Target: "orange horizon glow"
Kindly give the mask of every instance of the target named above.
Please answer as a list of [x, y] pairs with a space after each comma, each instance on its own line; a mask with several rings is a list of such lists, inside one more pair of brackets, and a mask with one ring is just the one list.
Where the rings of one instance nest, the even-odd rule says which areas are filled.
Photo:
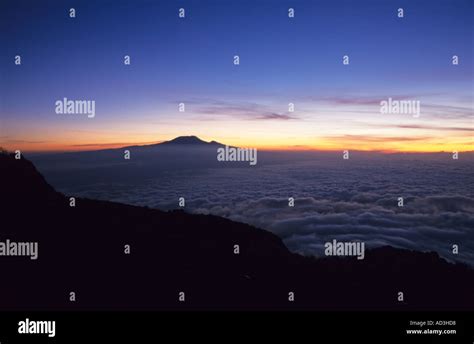
[[[337, 140], [325, 138], [315, 139], [310, 143], [303, 141], [290, 144], [283, 144], [281, 142], [274, 142], [270, 140], [254, 140], [230, 139], [226, 140], [225, 138], [215, 139], [196, 135], [201, 139], [208, 142], [214, 140], [226, 145], [240, 147], [256, 148], [262, 151], [325, 151], [329, 152], [334, 151], [345, 151], [343, 150], [386, 153], [424, 153], [461, 152], [469, 152], [474, 151], [472, 139], [455, 142], [438, 142], [435, 140], [424, 142], [403, 142], [391, 141], [389, 137], [383, 139], [377, 138], [381, 142], [372, 143], [370, 135], [364, 140], [339, 139]], [[49, 153], [72, 152], [79, 152], [121, 148], [131, 146], [141, 146], [161, 143], [175, 138], [175, 136], [154, 141], [126, 140], [119, 141], [115, 140], [105, 140], [101, 142], [93, 141], [93, 143], [88, 143], [84, 141], [79, 141], [75, 143], [62, 141], [38, 143], [36, 142], [20, 142], [16, 144], [6, 144], [0, 143], [0, 147], [12, 152], [18, 150], [27, 153]]]
[[[229, 146], [256, 148], [263, 151], [348, 151], [419, 153], [458, 152], [474, 151], [474, 124], [469, 108], [462, 108], [462, 115], [458, 115], [459, 109], [449, 110], [442, 108], [438, 111], [448, 111], [455, 120], [448, 120], [429, 113], [419, 119], [403, 115], [397, 116], [383, 116], [372, 109], [368, 110], [362, 116], [351, 107], [347, 108], [343, 105], [334, 105], [334, 110], [326, 112], [323, 104], [307, 104], [305, 112], [304, 103], [300, 105], [301, 113], [297, 119], [262, 119], [255, 114], [251, 116], [237, 116], [226, 112], [239, 110], [242, 105], [232, 103], [231, 110], [224, 108], [214, 109], [220, 116], [205, 116], [197, 110], [177, 115], [170, 110], [166, 110], [167, 115], [158, 116], [155, 109], [144, 108], [139, 116], [127, 111], [115, 114], [116, 119], [112, 121], [106, 114], [91, 119], [80, 117], [59, 117], [48, 114], [39, 117], [37, 121], [32, 121], [17, 115], [15, 121], [3, 122], [0, 118], [0, 146], [11, 151], [20, 150], [24, 152], [62, 152], [89, 151], [120, 148], [137, 145], [149, 145], [171, 140], [180, 136], [196, 136], [205, 141], [216, 141]], [[355, 110], [366, 111], [364, 107], [359, 107]], [[241, 113], [247, 111], [244, 105]]]

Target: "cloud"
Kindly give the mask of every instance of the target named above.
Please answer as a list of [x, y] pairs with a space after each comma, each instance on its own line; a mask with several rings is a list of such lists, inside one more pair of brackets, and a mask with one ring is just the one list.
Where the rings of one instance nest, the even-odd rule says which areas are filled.
[[[422, 251], [435, 251], [447, 259], [466, 262], [474, 266], [474, 178], [472, 174], [474, 159], [467, 158], [456, 161], [439, 155], [427, 154], [405, 155], [371, 155], [345, 162], [325, 154], [297, 157], [292, 153], [287, 153], [290, 158], [276, 158], [269, 153], [262, 152], [259, 156], [259, 165], [255, 168], [213, 168], [168, 170], [167, 164], [156, 165], [154, 179], [129, 178], [113, 183], [108, 176], [107, 184], [99, 177], [93, 179], [94, 174], [88, 172], [86, 184], [79, 185], [74, 173], [60, 174], [61, 178], [71, 178], [67, 188], [63, 187], [61, 191], [86, 197], [104, 199], [164, 209], [176, 209], [178, 197], [185, 197], [187, 211], [221, 216], [269, 230], [280, 236], [292, 251], [310, 255], [320, 256], [324, 254], [323, 247], [325, 242], [335, 239], [343, 241], [360, 240], [365, 242], [368, 248], [383, 245]], [[459, 244], [460, 250], [457, 256], [452, 254], [452, 244]], [[288, 197], [295, 197], [295, 207], [288, 207]], [[404, 207], [398, 207], [398, 197], [404, 197]], [[116, 166], [113, 173], [120, 175], [120, 166]], [[136, 175], [147, 166], [141, 166]]]
[[44, 141], [38, 140], [40, 141], [31, 140], [27, 140], [13, 139], [9, 139], [5, 141], [5, 143], [18, 144], [37, 144], [48, 143], [52, 141]]
[[123, 147], [133, 145], [144, 145], [157, 143], [157, 141], [153, 141], [149, 142], [139, 142], [141, 143], [125, 142], [105, 143], [98, 143], [78, 144], [74, 144], [68, 146], [72, 147], [98, 147], [96, 148], [105, 147]]
[[426, 104], [422, 102], [421, 105], [421, 116], [429, 115], [428, 116], [440, 119], [449, 119], [472, 120], [474, 115], [473, 109], [469, 107], [456, 106], [435, 104]]
[[380, 106], [380, 102], [389, 98], [396, 99], [401, 99], [405, 100], [414, 99], [418, 99], [421, 95], [413, 94], [403, 94], [399, 95], [369, 96], [352, 95], [340, 96], [311, 96], [306, 99], [316, 102], [321, 102], [328, 103], [336, 105], [345, 105], [358, 106], [375, 105]]
[[293, 120], [298, 118], [296, 117], [288, 114], [270, 113], [264, 113], [255, 118], [258, 120]]
[[384, 136], [362, 135], [339, 135], [335, 136], [326, 136], [322, 138], [328, 141], [344, 142], [351, 141], [359, 143], [362, 142], [380, 143], [391, 142], [401, 142], [422, 141], [426, 140], [431, 138], [430, 137], [422, 136], [413, 137], [401, 136]]
[[460, 127], [446, 126], [420, 125], [413, 124], [393, 125], [374, 125], [376, 124], [370, 126], [373, 126], [371, 127], [388, 128], [412, 129], [432, 130], [437, 131], [463, 131], [470, 132], [474, 131], [474, 127]]
[[432, 103], [427, 100], [434, 97], [438, 97], [443, 94], [437, 93], [425, 93], [421, 94], [407, 94], [372, 96], [347, 95], [345, 96], [314, 96], [304, 97], [303, 100], [319, 103], [326, 103], [331, 104], [335, 107], [334, 111], [342, 111], [341, 107], [346, 108], [350, 107], [350, 112], [367, 113], [374, 113], [367, 109], [371, 107], [377, 107], [377, 112], [381, 101], [391, 98], [395, 100], [420, 100], [421, 116], [426, 117], [430, 117], [436, 119], [445, 119], [472, 120], [474, 117], [474, 112], [472, 106], [447, 105]]
[[205, 117], [212, 116], [212, 119], [216, 119], [215, 116], [229, 117], [247, 120], [285, 120], [283, 121], [300, 119], [292, 113], [281, 111], [283, 112], [274, 111], [274, 107], [257, 103], [245, 102], [233, 102], [213, 101], [210, 103], [200, 105], [195, 100], [194, 107], [190, 107], [191, 111], [200, 115], [198, 119]]

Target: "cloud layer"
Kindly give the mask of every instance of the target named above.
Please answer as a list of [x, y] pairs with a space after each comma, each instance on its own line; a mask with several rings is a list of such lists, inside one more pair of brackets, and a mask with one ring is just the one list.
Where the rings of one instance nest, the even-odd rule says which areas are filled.
[[[281, 156], [277, 157], [261, 153], [257, 168], [243, 167], [207, 168], [187, 170], [169, 171], [164, 170], [151, 180], [110, 184], [72, 185], [62, 191], [88, 197], [104, 199], [165, 209], [178, 208], [178, 197], [186, 197], [186, 210], [197, 213], [213, 214], [248, 223], [271, 231], [280, 236], [291, 250], [304, 254], [320, 256], [324, 254], [323, 246], [326, 241], [336, 240], [363, 240], [367, 247], [387, 245], [422, 251], [435, 251], [447, 259], [463, 261], [474, 265], [474, 178], [472, 174], [474, 163], [472, 159], [451, 160], [449, 155], [432, 155], [428, 158], [415, 155], [388, 155], [375, 158], [353, 155], [349, 161], [329, 156], [307, 157], [296, 160]], [[459, 255], [452, 255], [452, 244], [459, 244]], [[288, 197], [295, 198], [295, 207], [288, 207]], [[398, 197], [404, 197], [404, 207], [398, 207]]]

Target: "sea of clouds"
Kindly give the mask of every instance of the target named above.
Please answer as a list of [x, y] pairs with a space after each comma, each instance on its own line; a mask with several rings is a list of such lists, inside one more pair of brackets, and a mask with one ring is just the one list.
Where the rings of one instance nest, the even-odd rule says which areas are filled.
[[[324, 255], [324, 243], [335, 239], [339, 241], [364, 241], [369, 248], [384, 245], [421, 251], [435, 251], [450, 261], [462, 261], [474, 266], [474, 162], [472, 154], [453, 161], [450, 154], [423, 155], [383, 154], [357, 154], [346, 160], [336, 154], [284, 153], [275, 154], [263, 152], [259, 154], [259, 163], [256, 167], [246, 165], [204, 166], [189, 168], [181, 167], [170, 170], [165, 167], [155, 170], [154, 174], [145, 178], [107, 179], [81, 178], [75, 179], [72, 171], [67, 172], [69, 179], [55, 185], [54, 176], [47, 179], [61, 191], [67, 194], [98, 199], [102, 199], [169, 210], [178, 208], [178, 197], [185, 197], [187, 212], [213, 214], [266, 229], [280, 236], [289, 249], [302, 254], [320, 256]], [[459, 254], [455, 256], [452, 252], [452, 244], [459, 244]], [[288, 207], [288, 197], [296, 199], [294, 207]], [[404, 207], [398, 207], [398, 197], [404, 197]], [[88, 175], [101, 174], [100, 169], [96, 169]], [[138, 164], [140, 170], [148, 167]], [[82, 179], [81, 183], [73, 182]]]

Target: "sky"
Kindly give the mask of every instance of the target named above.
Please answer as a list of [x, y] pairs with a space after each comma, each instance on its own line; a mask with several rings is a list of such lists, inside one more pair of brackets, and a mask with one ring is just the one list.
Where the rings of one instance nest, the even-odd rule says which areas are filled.
[[[0, 144], [9, 150], [36, 151], [89, 150], [159, 142], [183, 135], [196, 135], [205, 140], [216, 140], [225, 144], [266, 149], [305, 150], [370, 150], [419, 152], [472, 150], [474, 125], [473, 104], [473, 32], [474, 4], [471, 0], [351, 1], [240, 0], [94, 1], [6, 1], [0, 4]], [[82, 114], [56, 114], [55, 101], [64, 99], [95, 101], [95, 118]], [[381, 101], [390, 99], [420, 102], [420, 115], [381, 113]], [[76, 18], [69, 18], [70, 7], [76, 8]], [[186, 17], [179, 19], [178, 8], [184, 8]], [[459, 56], [459, 65], [452, 65], [452, 55]], [[124, 55], [130, 55], [131, 65], [124, 65]], [[294, 18], [287, 17], [290, 6], [295, 10]], [[404, 18], [398, 18], [398, 8], [404, 8]], [[21, 65], [15, 65], [15, 55], [21, 55]], [[185, 103], [185, 112], [178, 111], [178, 103]], [[349, 56], [349, 65], [343, 65], [343, 55]], [[234, 55], [239, 55], [240, 65], [234, 65]], [[294, 112], [289, 111], [288, 103], [294, 103]]]

